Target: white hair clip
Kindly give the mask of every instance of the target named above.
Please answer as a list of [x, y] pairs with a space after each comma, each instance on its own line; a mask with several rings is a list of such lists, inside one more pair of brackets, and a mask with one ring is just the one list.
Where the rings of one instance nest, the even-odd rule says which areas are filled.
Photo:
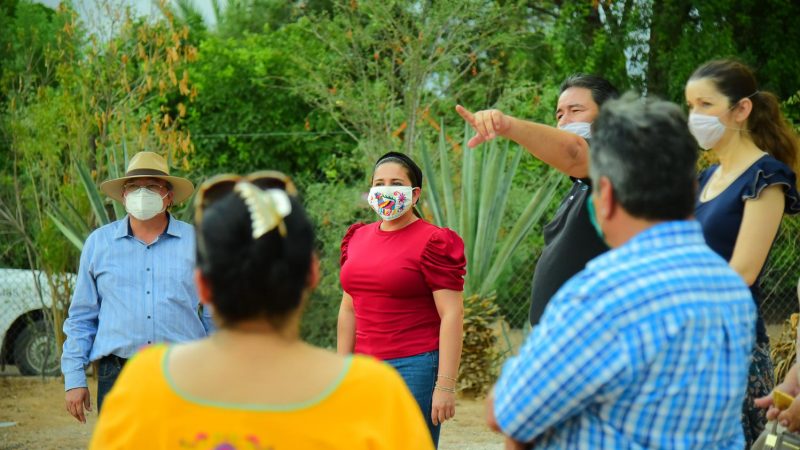
[[234, 188], [234, 191], [238, 193], [244, 201], [248, 208], [251, 219], [252, 235], [255, 240], [259, 238], [277, 227], [281, 235], [285, 237], [287, 233], [283, 219], [289, 215], [292, 209], [289, 197], [285, 191], [278, 189], [271, 189], [263, 190], [249, 182], [245, 181], [239, 181]]

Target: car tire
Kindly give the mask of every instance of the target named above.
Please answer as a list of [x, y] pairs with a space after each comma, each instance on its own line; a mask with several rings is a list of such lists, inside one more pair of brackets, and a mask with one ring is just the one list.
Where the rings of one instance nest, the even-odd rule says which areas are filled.
[[26, 324], [14, 342], [14, 361], [21, 374], [26, 375], [58, 375], [60, 371], [60, 364], [54, 336], [44, 320], [37, 320]]

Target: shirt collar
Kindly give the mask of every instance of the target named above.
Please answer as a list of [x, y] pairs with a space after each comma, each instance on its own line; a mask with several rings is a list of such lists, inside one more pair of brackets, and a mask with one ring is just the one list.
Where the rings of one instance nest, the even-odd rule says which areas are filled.
[[669, 221], [659, 223], [643, 231], [629, 240], [623, 247], [647, 248], [652, 247], [658, 248], [665, 247], [670, 247], [678, 245], [687, 245], [704, 244], [705, 242], [700, 224], [695, 220], [683, 220], [681, 221]]
[[701, 226], [695, 219], [690, 220], [661, 222], [641, 232], [619, 247], [611, 250], [589, 262], [586, 267], [604, 267], [611, 262], [628, 258], [632, 255], [657, 252], [661, 249], [697, 245], [706, 245]]
[[[125, 218], [117, 222], [114, 238], [133, 237], [133, 232], [130, 223], [130, 218], [127, 214]], [[166, 230], [162, 235], [166, 234], [175, 237], [180, 238], [182, 235], [176, 220], [172, 220], [170, 213], [167, 211], [167, 218], [168, 224]]]
[[172, 220], [171, 216], [169, 212], [167, 212], [167, 216], [168, 224], [165, 234], [175, 237], [180, 238], [181, 234], [180, 230], [178, 229], [177, 220]]

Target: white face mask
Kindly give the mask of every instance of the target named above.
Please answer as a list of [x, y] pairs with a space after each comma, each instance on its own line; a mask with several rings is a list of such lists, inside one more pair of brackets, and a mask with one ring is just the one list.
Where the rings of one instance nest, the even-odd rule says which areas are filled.
[[413, 195], [413, 188], [410, 186], [376, 186], [371, 188], [368, 197], [368, 202], [373, 209], [383, 220], [390, 221], [396, 219], [404, 214], [412, 207]]
[[141, 188], [133, 192], [129, 193], [125, 196], [125, 204], [126, 210], [130, 215], [139, 220], [144, 221], [149, 220], [165, 210], [163, 200], [166, 196], [163, 197], [144, 188]]
[[689, 129], [691, 133], [695, 138], [702, 149], [706, 150], [710, 149], [719, 142], [725, 132], [726, 128], [717, 116], [700, 114], [694, 113], [690, 113], [688, 123]]
[[565, 131], [575, 134], [584, 138], [585, 139], [591, 139], [591, 123], [587, 122], [573, 122], [559, 127], [559, 129]]

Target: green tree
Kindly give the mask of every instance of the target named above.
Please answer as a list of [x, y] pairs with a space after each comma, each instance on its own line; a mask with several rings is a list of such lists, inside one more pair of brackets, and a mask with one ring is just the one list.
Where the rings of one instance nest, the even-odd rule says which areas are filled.
[[58, 37], [66, 36], [62, 33], [65, 26], [69, 27], [70, 22], [67, 14], [56, 14], [56, 11], [39, 4], [35, 4], [29, 1], [8, 1], [0, 3], [0, 27], [3, 31], [0, 35], [0, 104], [19, 97], [23, 102], [37, 87], [52, 85], [55, 81], [55, 68], [52, 52], [56, 51]]
[[[96, 186], [99, 180], [118, 174], [125, 166], [128, 153], [141, 149], [160, 151], [179, 169], [188, 169], [186, 157], [193, 149], [188, 133], [180, 127], [187, 107], [196, 94], [188, 77], [187, 63], [194, 59], [197, 50], [185, 44], [189, 29], [176, 29], [170, 21], [148, 22], [135, 20], [128, 14], [119, 12], [121, 19], [112, 39], [104, 41], [92, 35], [86, 42], [75, 13], [63, 5], [52, 18], [60, 23], [54, 45], [46, 47], [43, 66], [52, 69], [53, 81], [35, 77], [19, 77], [27, 82], [9, 101], [3, 117], [3, 127], [8, 137], [8, 154], [12, 163], [10, 197], [0, 198], [0, 218], [13, 225], [15, 233], [26, 245], [27, 267], [45, 270], [51, 283], [58, 279], [53, 275], [76, 269], [77, 249], [92, 228], [122, 213], [121, 208], [98, 195]], [[58, 343], [62, 343], [60, 327], [69, 300], [54, 299], [51, 317]], [[61, 233], [69, 230], [72, 237], [71, 242]], [[51, 285], [51, 292], [66, 292]], [[55, 222], [51, 217], [70, 218]]]
[[[452, 116], [453, 99], [461, 97], [469, 88], [467, 80], [476, 85], [490, 85], [501, 61], [493, 59], [514, 36], [497, 30], [505, 30], [507, 16], [514, 16], [517, 6], [512, 2], [501, 8], [496, 2], [474, 0], [466, 2], [407, 2], [397, 1], [375, 2], [336, 2], [333, 14], [319, 14], [303, 18], [291, 26], [303, 32], [290, 48], [302, 73], [295, 81], [295, 89], [317, 108], [330, 114], [336, 122], [359, 146], [366, 158], [371, 161], [381, 153], [390, 149], [402, 150], [410, 154], [415, 153], [416, 143], [432, 111], [446, 111]], [[317, 45], [307, 45], [310, 40]]]
[[246, 34], [260, 33], [277, 30], [286, 25], [294, 22], [299, 18], [308, 14], [332, 10], [332, 0], [314, 0], [299, 2], [288, 2], [284, 0], [229, 0], [222, 13], [219, 31], [223, 36], [232, 37], [240, 37]]
[[199, 46], [199, 61], [193, 65], [193, 80], [199, 92], [199, 100], [189, 109], [188, 128], [198, 145], [193, 161], [191, 174], [200, 180], [210, 173], [229, 172], [246, 172], [259, 168], [279, 169], [299, 178], [312, 180], [325, 179], [345, 181], [360, 173], [349, 163], [354, 145], [330, 119], [329, 115], [316, 109], [298, 94], [291, 91], [291, 79], [300, 76], [286, 49], [286, 42], [297, 38], [298, 29], [284, 30], [285, 26], [308, 14], [330, 9], [330, 2], [326, 0], [295, 3], [272, 0], [234, 0], [226, 2], [212, 1], [213, 22], [207, 22], [193, 0], [178, 0], [161, 8], [164, 15], [191, 29], [191, 41]]
[[[5, 206], [8, 220], [0, 228], [0, 260], [5, 267], [38, 267], [41, 263], [35, 242], [38, 235], [44, 232], [37, 224], [36, 214], [41, 213], [41, 204], [32, 201], [33, 190], [28, 183], [29, 178], [24, 164], [14, 151], [13, 116], [19, 109], [39, 96], [44, 95], [58, 83], [56, 58], [60, 55], [67, 59], [75, 56], [74, 50], [81, 44], [82, 32], [74, 26], [74, 17], [68, 9], [62, 9], [60, 13], [29, 1], [7, 1], [0, 4], [0, 66], [0, 170], [0, 200]], [[50, 136], [42, 136], [44, 141]]]
[[259, 34], [280, 29], [284, 26], [291, 23], [308, 14], [326, 11], [331, 12], [333, 2], [329, 0], [311, 0], [300, 2], [289, 2], [282, 0], [228, 0], [224, 2], [220, 0], [210, 0], [211, 9], [213, 14], [213, 23], [208, 22], [194, 0], [175, 0], [170, 4], [165, 4], [162, 11], [165, 15], [173, 17], [182, 25], [189, 26], [196, 42], [202, 41], [209, 33], [221, 37], [238, 39], [250, 34]]
[[194, 140], [198, 143], [193, 162], [193, 172], [199, 179], [204, 174], [226, 171], [244, 173], [260, 168], [270, 168], [284, 171], [300, 178], [327, 179], [352, 178], [352, 169], [346, 164], [354, 143], [339, 130], [326, 113], [316, 110], [302, 98], [291, 90], [288, 80], [297, 75], [290, 58], [284, 49], [283, 43], [290, 30], [247, 35], [236, 39], [210, 35], [201, 45], [198, 60], [193, 67], [193, 78], [198, 91], [198, 100], [190, 111], [187, 124]]
[[652, 2], [629, 0], [615, 2], [604, 0], [591, 2], [565, 2], [553, 9], [557, 17], [548, 41], [553, 45], [560, 77], [575, 72], [594, 72], [609, 79], [622, 89], [631, 87], [650, 94], [655, 94], [682, 104], [684, 84], [695, 68], [709, 59], [732, 57], [740, 59], [754, 68], [762, 86], [785, 98], [796, 92], [800, 67], [800, 32], [793, 22], [800, 12], [800, 4], [781, 0], [756, 1], [752, 0], [712, 0], [701, 2], [686, 0], [667, 0]]

